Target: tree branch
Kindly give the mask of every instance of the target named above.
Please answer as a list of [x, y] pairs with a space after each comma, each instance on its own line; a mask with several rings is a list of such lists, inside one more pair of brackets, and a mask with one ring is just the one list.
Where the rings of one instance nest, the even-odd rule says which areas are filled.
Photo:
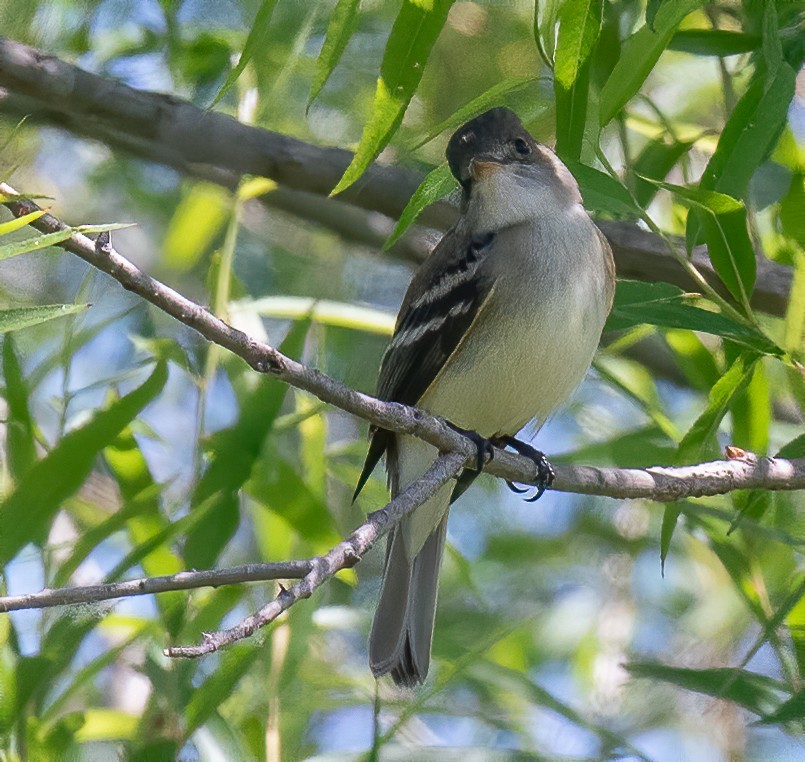
[[[244, 173], [268, 177], [289, 189], [327, 196], [353, 158], [349, 151], [313, 146], [298, 139], [243, 124], [224, 113], [205, 111], [184, 100], [172, 96], [136, 90], [124, 84], [85, 71], [28, 46], [0, 37], [0, 110], [19, 115], [29, 115], [150, 160], [167, 164], [186, 174], [203, 177], [231, 188]], [[697, 287], [656, 236], [628, 222], [603, 222], [600, 226], [610, 242], [620, 276], [649, 280], [664, 280], [690, 290]], [[357, 183], [338, 196], [338, 200], [397, 219], [421, 180], [421, 175], [402, 168], [372, 164]], [[784, 314], [792, 278], [790, 268], [762, 259], [758, 263], [757, 283], [752, 298], [753, 307], [775, 315]], [[455, 219], [456, 209], [444, 200], [425, 208], [419, 220], [424, 224], [444, 231]], [[728, 297], [703, 248], [694, 251], [694, 263], [711, 284]], [[315, 210], [322, 223], [349, 235], [343, 224], [337, 223], [338, 213], [325, 214], [319, 206]], [[416, 245], [399, 249], [406, 255], [422, 250]]]
[[[93, 241], [77, 231], [59, 245], [116, 279], [119, 283], [207, 338], [243, 358], [254, 370], [270, 373], [290, 384], [386, 429], [417, 436], [437, 447], [442, 452], [428, 471], [323, 557], [277, 564], [264, 564], [219, 571], [185, 572], [177, 575], [81, 588], [47, 590], [34, 594], [0, 598], [0, 611], [43, 607], [262, 579], [302, 578], [289, 589], [283, 588], [275, 599], [230, 630], [205, 634], [201, 645], [169, 647], [166, 656], [195, 658], [247, 637], [275, 619], [297, 601], [308, 597], [338, 571], [356, 564], [376, 541], [407, 513], [423, 502], [476, 458], [475, 445], [441, 421], [420, 410], [395, 403], [384, 402], [351, 389], [314, 369], [310, 369], [235, 329], [199, 305], [141, 271], [112, 248], [108, 233]], [[805, 488], [805, 460], [769, 459], [734, 450], [734, 459], [678, 468], [627, 469], [582, 467], [556, 464], [555, 490], [629, 498], [643, 497], [663, 501], [727, 492], [736, 489], [759, 488], [788, 490]], [[495, 448], [493, 459], [484, 467], [488, 472], [512, 481], [534, 484], [538, 479], [533, 461]], [[18, 198], [2, 202], [17, 218], [40, 208], [4, 183], [0, 183], [0, 194]], [[53, 216], [45, 213], [30, 224], [45, 234], [69, 229]]]
[[271, 563], [251, 564], [219, 570], [185, 571], [173, 575], [138, 579], [114, 583], [65, 588], [45, 589], [36, 593], [0, 597], [0, 612], [5, 613], [16, 610], [41, 609], [64, 605], [92, 603], [112, 599], [207, 587], [218, 587], [223, 585], [273, 580], [301, 579], [311, 571], [312, 563], [308, 560]]
[[438, 457], [425, 474], [409, 486], [382, 509], [369, 515], [366, 521], [347, 538], [321, 557], [310, 559], [311, 569], [300, 582], [288, 589], [283, 588], [275, 599], [234, 627], [224, 631], [213, 633], [204, 633], [202, 643], [196, 646], [176, 646], [165, 649], [165, 655], [171, 657], [195, 658], [215, 651], [224, 646], [245, 638], [276, 619], [281, 613], [300, 600], [310, 597], [314, 591], [340, 570], [354, 566], [374, 544], [406, 515], [431, 497], [439, 488], [457, 475], [463, 468], [465, 460], [459, 453], [448, 453]]
[[[297, 388], [310, 392], [322, 400], [388, 430], [419, 437], [443, 452], [460, 453], [468, 466], [476, 460], [476, 446], [444, 422], [419, 409], [381, 400], [354, 390], [315, 369], [307, 367], [232, 327], [210, 312], [139, 269], [111, 246], [107, 234], [94, 241], [82, 234], [76, 232], [58, 245], [114, 278], [124, 287], [198, 332], [207, 339], [238, 355], [258, 372], [269, 373]], [[757, 458], [748, 454], [746, 458], [709, 463], [677, 469], [657, 467], [645, 469], [598, 468], [555, 464], [556, 476], [552, 490], [622, 498], [645, 498], [660, 501], [724, 493], [737, 489], [759, 488], [785, 490], [805, 488], [805, 459], [793, 460]], [[495, 447], [492, 458], [483, 469], [495, 476], [525, 484], [536, 484], [539, 480], [534, 463], [529, 459]], [[65, 230], [69, 227], [49, 213], [32, 221], [31, 226], [45, 234]], [[19, 200], [2, 202], [17, 218], [40, 209], [37, 204], [21, 196]], [[11, 196], [19, 195], [10, 185], [0, 182], [0, 194]]]

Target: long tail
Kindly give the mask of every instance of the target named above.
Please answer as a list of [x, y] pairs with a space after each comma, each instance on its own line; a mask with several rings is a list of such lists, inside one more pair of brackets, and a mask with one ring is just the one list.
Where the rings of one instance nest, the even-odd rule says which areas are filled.
[[390, 673], [397, 685], [412, 686], [423, 681], [428, 673], [435, 615], [440, 564], [443, 552], [447, 523], [447, 512], [412, 561], [407, 559], [400, 527], [396, 528], [389, 537], [383, 585], [379, 602], [374, 617], [369, 643], [370, 663], [373, 674], [377, 677]]

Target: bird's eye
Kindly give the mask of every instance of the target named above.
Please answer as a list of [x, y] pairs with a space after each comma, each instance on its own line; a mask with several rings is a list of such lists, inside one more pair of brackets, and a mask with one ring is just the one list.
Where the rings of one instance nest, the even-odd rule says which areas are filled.
[[514, 147], [517, 153], [522, 156], [528, 156], [531, 152], [531, 148], [525, 140], [521, 138], [516, 138], [513, 142]]
[[474, 132], [470, 131], [463, 133], [459, 139], [461, 144], [466, 146], [473, 142], [475, 138]]

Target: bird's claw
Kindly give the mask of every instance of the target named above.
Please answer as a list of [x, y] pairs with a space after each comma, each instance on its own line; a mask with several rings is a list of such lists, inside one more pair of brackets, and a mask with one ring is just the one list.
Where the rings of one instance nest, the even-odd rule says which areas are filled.
[[448, 422], [448, 425], [471, 441], [476, 447], [476, 471], [481, 472], [486, 461], [486, 457], [488, 454], [490, 462], [494, 456], [494, 444], [488, 439], [483, 437], [473, 430], [464, 429]]
[[[509, 446], [519, 454], [529, 458], [534, 462], [537, 470], [537, 482], [536, 489], [533, 495], [524, 499], [528, 502], [534, 502], [539, 499], [554, 481], [555, 475], [553, 468], [544, 453], [514, 437], [507, 437], [499, 438], [499, 443]], [[507, 482], [508, 487], [513, 491], [519, 494], [523, 494], [529, 490], [516, 487], [511, 482]]]

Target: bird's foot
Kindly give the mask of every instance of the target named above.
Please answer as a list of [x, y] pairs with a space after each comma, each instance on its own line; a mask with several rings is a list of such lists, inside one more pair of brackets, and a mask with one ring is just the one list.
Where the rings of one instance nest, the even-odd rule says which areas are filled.
[[473, 430], [464, 429], [447, 421], [447, 423], [451, 428], [471, 441], [476, 447], [476, 471], [481, 472], [488, 454], [490, 462], [494, 455], [494, 445], [490, 440], [483, 437]]
[[[537, 471], [537, 481], [536, 490], [531, 497], [525, 498], [526, 502], [534, 502], [540, 498], [545, 491], [552, 483], [555, 477], [554, 470], [544, 453], [512, 436], [503, 436], [493, 440], [495, 444], [502, 446], [508, 445], [519, 454], [529, 458], [535, 463]], [[525, 494], [529, 489], [515, 486], [512, 482], [506, 481], [508, 488], [518, 494]]]

